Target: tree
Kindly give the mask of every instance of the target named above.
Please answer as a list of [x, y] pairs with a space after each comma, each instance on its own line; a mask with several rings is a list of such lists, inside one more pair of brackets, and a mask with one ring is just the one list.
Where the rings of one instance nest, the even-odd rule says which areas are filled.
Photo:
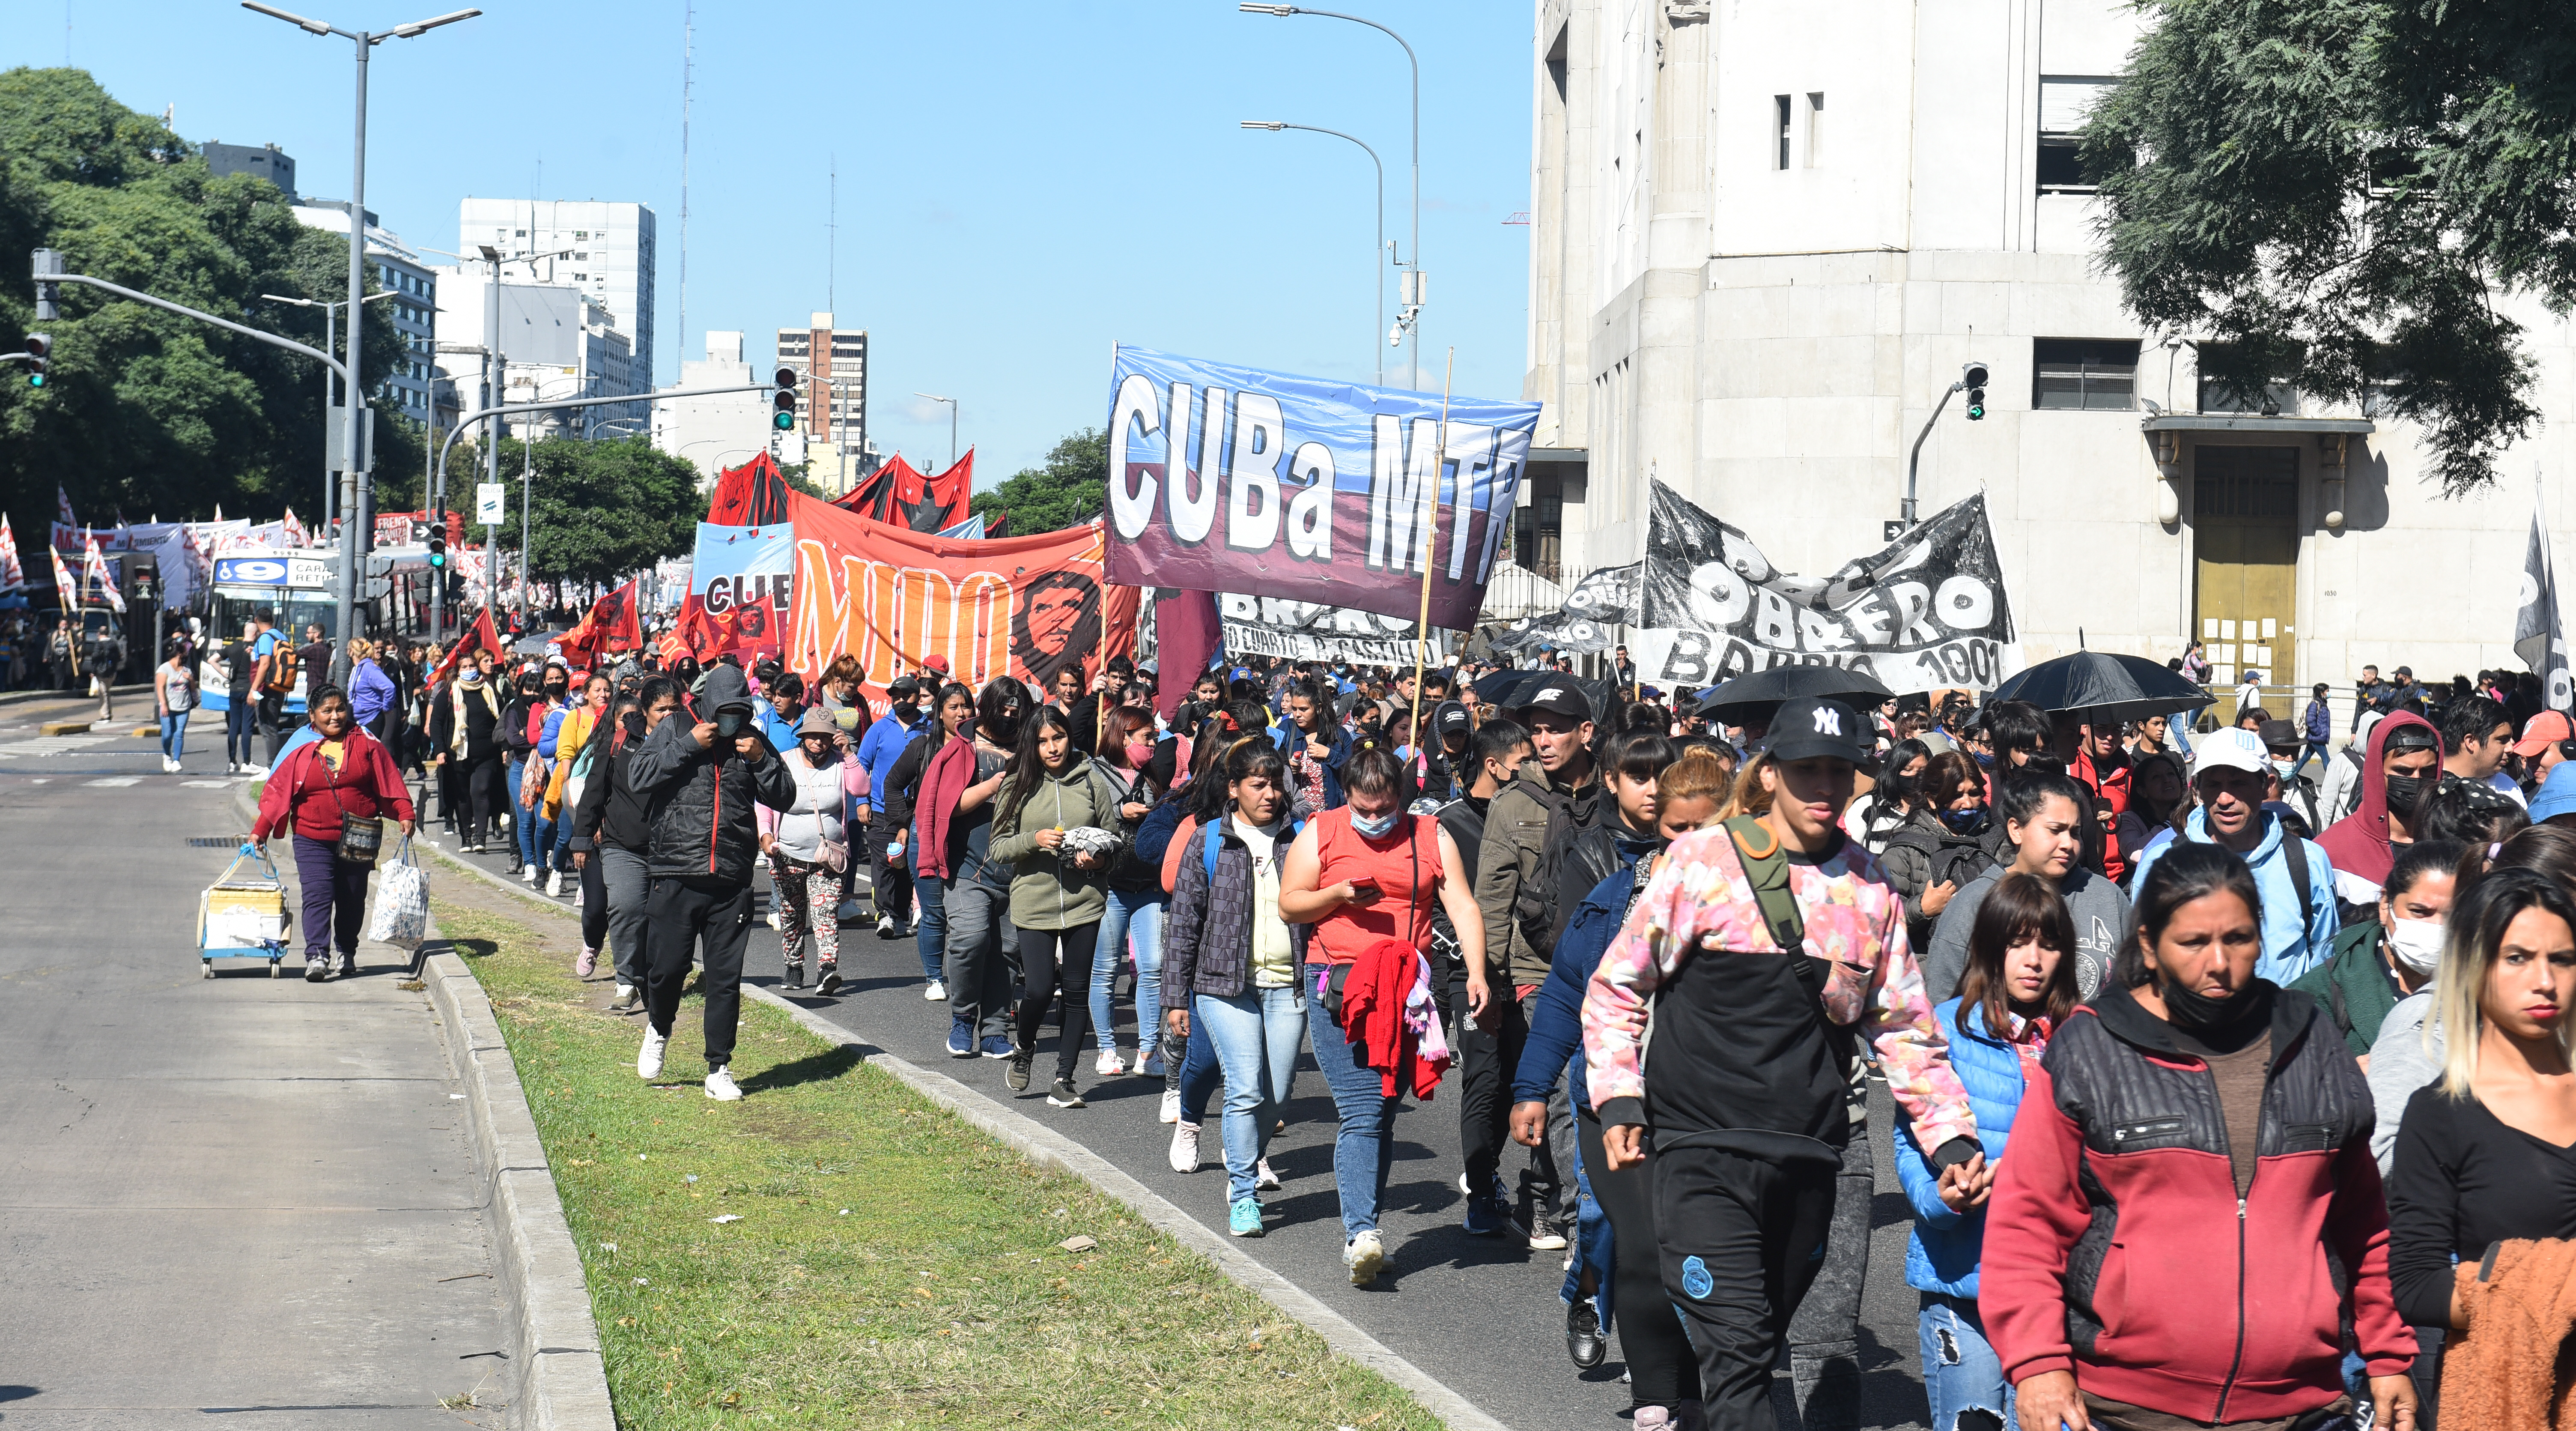
[[[78, 287], [62, 289], [62, 317], [43, 326], [57, 341], [46, 388], [0, 381], [0, 507], [28, 520], [51, 511], [58, 482], [86, 516], [210, 516], [216, 504], [262, 514], [319, 498], [324, 426], [319, 363], [199, 322]], [[261, 301], [263, 292], [335, 301], [346, 296], [346, 238], [303, 227], [273, 184], [245, 176], [214, 177], [195, 150], [154, 118], [124, 108], [80, 70], [0, 71], [0, 262], [21, 276], [0, 286], [0, 333], [33, 328], [32, 289], [18, 266], [35, 246], [63, 249], [70, 268], [320, 346], [322, 314]], [[401, 356], [401, 341], [381, 305], [371, 305], [362, 330], [362, 371], [381, 375]], [[399, 453], [399, 428], [378, 428], [378, 464]]]
[[[538, 579], [564, 578], [600, 584], [693, 549], [696, 525], [708, 507], [693, 465], [656, 450], [646, 438], [639, 436], [620, 440], [591, 442], [553, 437], [516, 451], [516, 443], [502, 448], [501, 479], [514, 488], [522, 472], [533, 466], [534, 478], [527, 497], [534, 544], [533, 568]], [[515, 520], [494, 529], [495, 546], [516, 551], [520, 528]]]
[[1056, 444], [1041, 467], [1025, 469], [988, 491], [973, 495], [970, 512], [987, 515], [1007, 511], [1009, 535], [1026, 535], [1067, 529], [1098, 516], [1104, 511], [1109, 448], [1105, 430], [1092, 427], [1066, 437]]
[[2130, 309], [2152, 328], [2215, 340], [2202, 348], [2203, 373], [2243, 398], [2281, 382], [2329, 399], [2354, 400], [2374, 391], [2384, 410], [2423, 426], [2445, 494], [2466, 495], [2493, 482], [2495, 457], [2538, 419], [2522, 325], [2496, 310], [2499, 294], [2533, 294], [2560, 312], [2576, 299], [2576, 55], [2561, 7], [2539, 0], [2461, 6], [2438, 0], [2280, 0], [2248, 5], [2152, 0], [2159, 22], [2086, 126], [2081, 158], [2102, 189], [2107, 257]]

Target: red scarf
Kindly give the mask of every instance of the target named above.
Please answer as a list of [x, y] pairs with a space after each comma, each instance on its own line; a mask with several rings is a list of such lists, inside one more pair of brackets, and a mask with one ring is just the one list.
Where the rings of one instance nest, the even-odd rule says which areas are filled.
[[918, 803], [916, 867], [919, 873], [945, 878], [951, 876], [946, 849], [947, 828], [964, 790], [972, 783], [976, 766], [972, 740], [951, 735], [931, 758], [922, 776]]

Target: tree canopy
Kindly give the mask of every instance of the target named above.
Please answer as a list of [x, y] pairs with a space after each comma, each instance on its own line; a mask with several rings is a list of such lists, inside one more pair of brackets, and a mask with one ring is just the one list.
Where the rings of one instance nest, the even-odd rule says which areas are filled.
[[1104, 511], [1109, 443], [1104, 429], [1081, 430], [1060, 440], [1040, 467], [1025, 469], [988, 491], [973, 495], [969, 510], [989, 517], [996, 512], [1008, 511], [1007, 535], [1024, 535], [1063, 530], [1098, 516]]
[[[505, 551], [519, 548], [519, 478], [532, 465], [535, 479], [527, 497], [533, 537], [533, 568], [538, 580], [562, 578], [601, 584], [660, 560], [690, 552], [707, 505], [693, 464], [661, 452], [641, 435], [608, 442], [552, 437], [524, 448], [512, 441], [501, 448], [500, 476], [511, 497], [512, 521], [494, 529], [494, 544]], [[470, 495], [475, 470], [464, 467], [462, 451], [450, 464], [451, 502], [471, 512], [471, 501], [459, 501], [455, 493]], [[469, 528], [469, 540], [480, 541], [480, 533]]]
[[[42, 326], [55, 339], [47, 386], [31, 390], [16, 366], [0, 372], [0, 507], [40, 533], [59, 483], [86, 520], [206, 517], [221, 503], [237, 514], [273, 514], [290, 502], [311, 507], [320, 494], [324, 425], [319, 363], [243, 337], [90, 289], [64, 287], [59, 318]], [[261, 301], [262, 293], [333, 300], [345, 297], [347, 238], [301, 225], [273, 184], [247, 176], [214, 177], [197, 151], [155, 119], [119, 105], [83, 70], [23, 68], [0, 72], [0, 271], [18, 275], [0, 286], [0, 335], [13, 337], [36, 328], [25, 257], [37, 246], [63, 250], [70, 268], [320, 347], [321, 312]], [[379, 410], [376, 463], [392, 479], [378, 506], [408, 505], [423, 459], [418, 425]], [[362, 331], [361, 376], [386, 373], [403, 356], [402, 341], [380, 305], [371, 305]]]
[[2203, 375], [2247, 400], [2278, 382], [2333, 401], [2375, 397], [2381, 411], [2421, 425], [2445, 493], [2468, 494], [2493, 482], [2496, 457], [2538, 420], [2522, 325], [2497, 309], [2499, 294], [2531, 293], [2559, 312], [2576, 300], [2576, 30], [2553, 0], [2460, 5], [2443, 0], [2141, 0], [2155, 27], [2087, 123], [2081, 158], [2103, 194], [2106, 255], [2130, 309], [2154, 329], [2202, 339]]

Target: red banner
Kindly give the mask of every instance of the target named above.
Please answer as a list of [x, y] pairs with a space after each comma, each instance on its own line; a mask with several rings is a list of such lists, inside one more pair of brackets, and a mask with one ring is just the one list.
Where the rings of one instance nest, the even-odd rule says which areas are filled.
[[860, 658], [869, 695], [881, 703], [885, 685], [931, 656], [944, 657], [956, 678], [976, 687], [1005, 672], [1046, 691], [1058, 669], [1075, 664], [1092, 676], [1106, 657], [1133, 654], [1139, 590], [1102, 584], [1103, 534], [1097, 523], [1061, 532], [998, 540], [948, 540], [875, 521], [800, 495], [790, 498], [797, 548], [785, 662], [811, 680], [845, 651]]
[[709, 513], [702, 520], [713, 524], [736, 526], [770, 526], [787, 520], [787, 498], [792, 491], [771, 456], [765, 450], [743, 465], [721, 471], [710, 491]]
[[636, 605], [640, 594], [640, 576], [601, 596], [583, 619], [558, 640], [568, 661], [586, 669], [594, 663], [602, 649], [611, 655], [638, 651], [643, 642]]
[[911, 467], [898, 453], [860, 481], [833, 505], [869, 518], [917, 532], [936, 533], [967, 519], [972, 493], [973, 452], [971, 448], [948, 469], [934, 477]]

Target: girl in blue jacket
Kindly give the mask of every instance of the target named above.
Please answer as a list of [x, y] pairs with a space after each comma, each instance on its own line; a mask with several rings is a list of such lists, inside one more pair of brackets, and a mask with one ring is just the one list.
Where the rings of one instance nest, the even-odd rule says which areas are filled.
[[[1936, 1007], [1953, 1067], [1970, 1098], [1988, 1161], [2003, 1157], [2030, 1067], [2036, 1066], [2052, 1029], [2077, 1005], [2073, 919], [2054, 884], [2026, 874], [2009, 874], [1994, 888], [1976, 914], [1958, 995]], [[1899, 1120], [1894, 1137], [1896, 1168], [1916, 1218], [1907, 1253], [1906, 1280], [1920, 1292], [1919, 1332], [1921, 1363], [1934, 1427], [1953, 1427], [1965, 1411], [1982, 1410], [2004, 1428], [2017, 1428], [2013, 1392], [1985, 1335], [1977, 1304], [1986, 1205], [1993, 1179], [1992, 1164], [1975, 1159], [1936, 1176], [1906, 1122]]]

